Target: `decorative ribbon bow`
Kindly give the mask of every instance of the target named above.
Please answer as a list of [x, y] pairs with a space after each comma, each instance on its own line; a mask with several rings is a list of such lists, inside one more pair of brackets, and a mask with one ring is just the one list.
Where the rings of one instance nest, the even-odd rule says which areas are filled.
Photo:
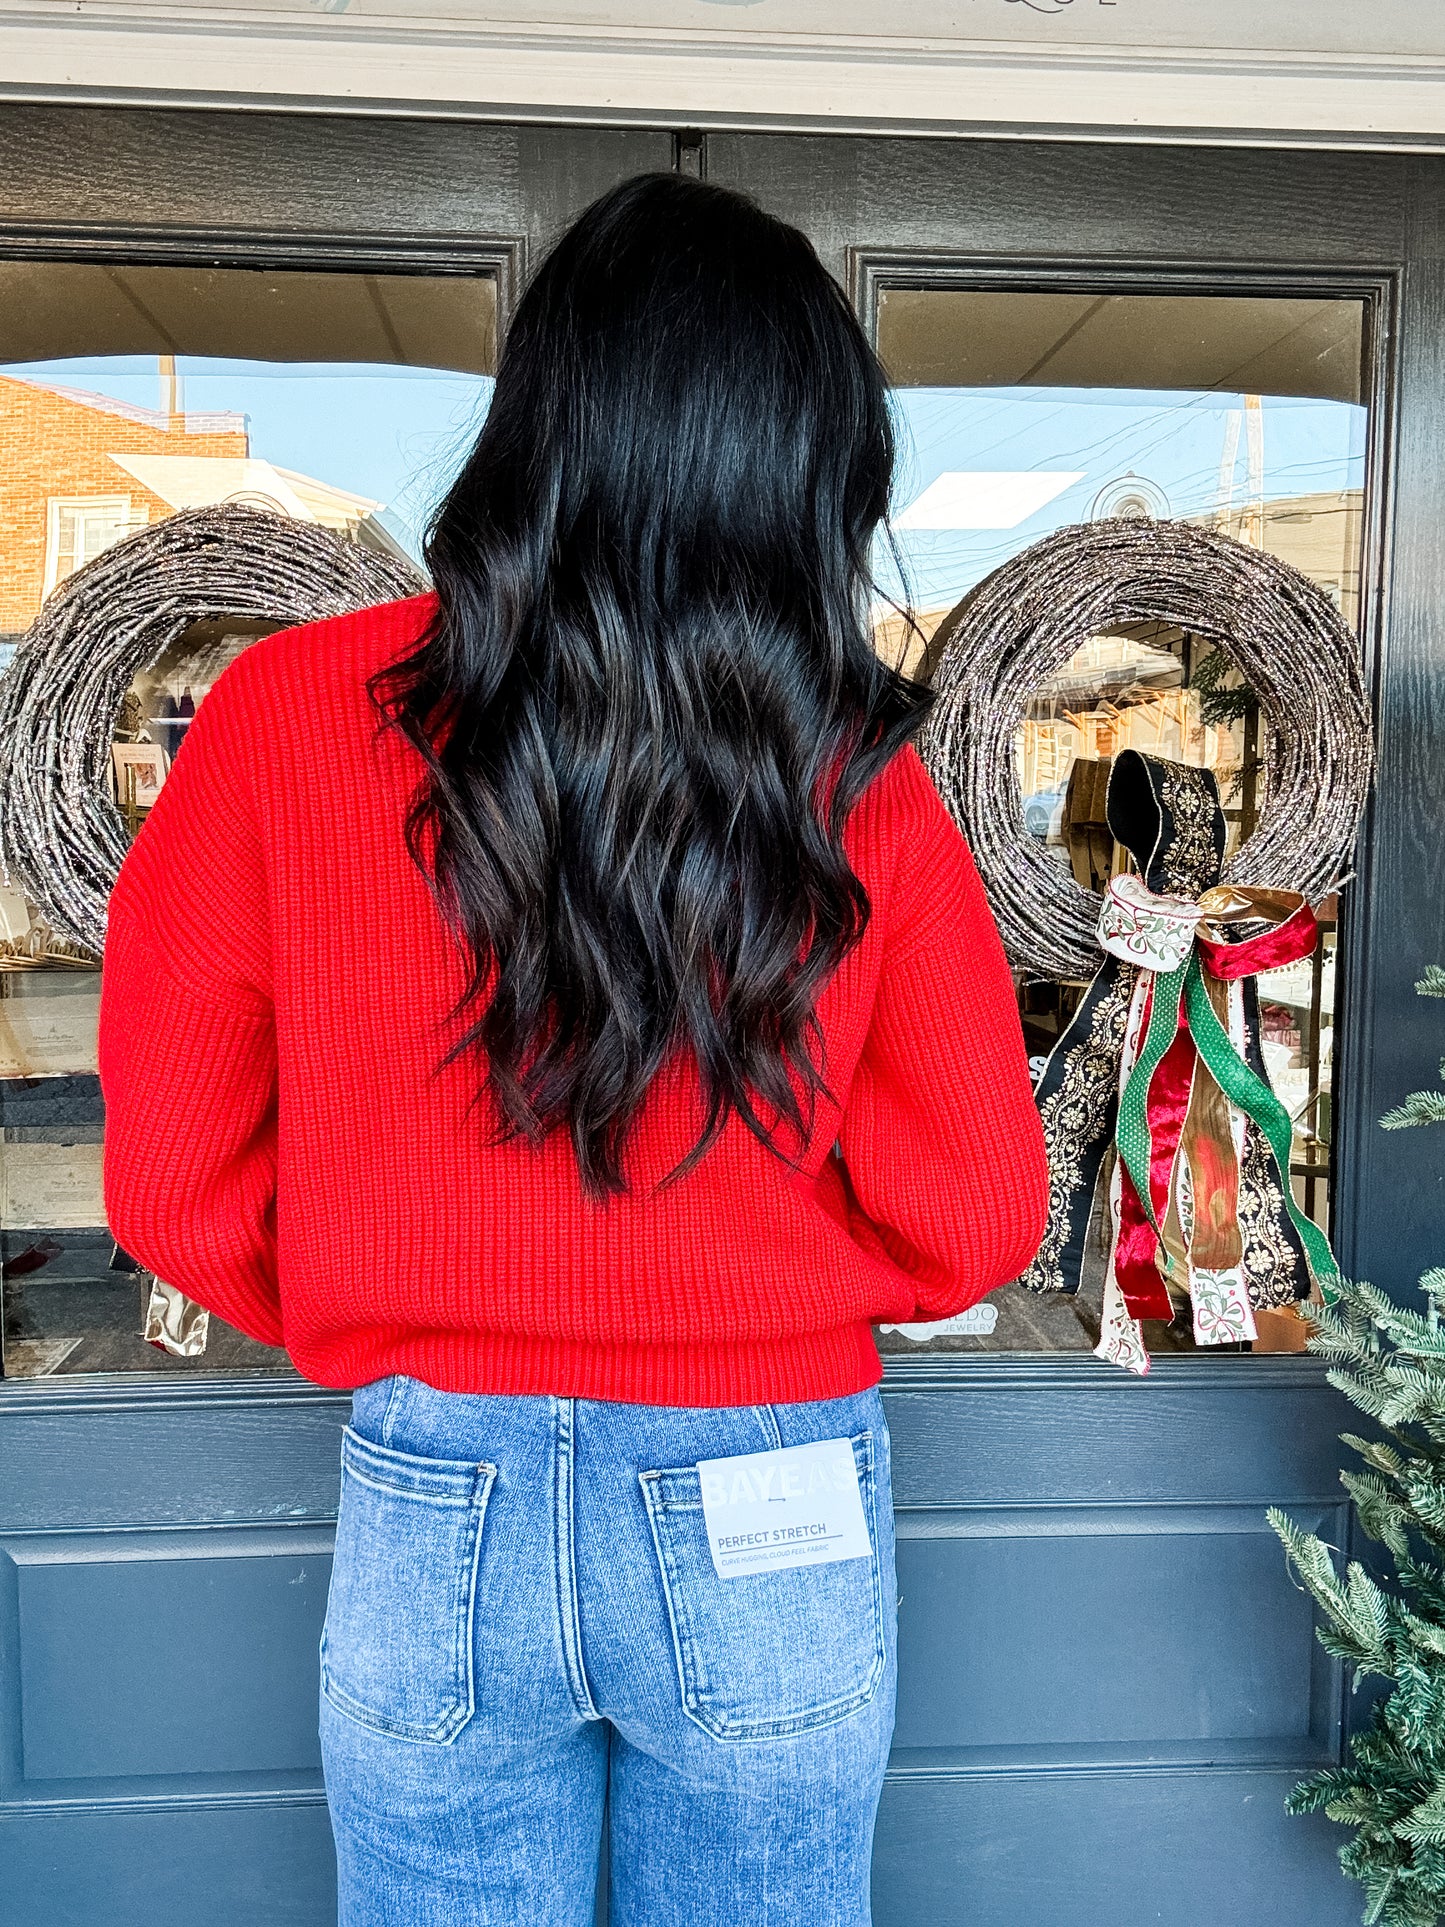
[[[1235, 1342], [1255, 1336], [1239, 1218], [1239, 1162], [1246, 1122], [1258, 1126], [1274, 1163], [1278, 1193], [1322, 1294], [1332, 1299], [1338, 1268], [1322, 1231], [1297, 1208], [1289, 1181], [1293, 1123], [1271, 1087], [1245, 1058], [1244, 980], [1311, 954], [1319, 938], [1314, 913], [1299, 893], [1215, 885], [1194, 901], [1154, 893], [1136, 876], [1111, 879], [1097, 928], [1105, 952], [1138, 969], [1121, 1051], [1115, 1143], [1119, 1159], [1110, 1198], [1111, 1244], [1106, 1274], [1102, 1354], [1135, 1370], [1148, 1369], [1138, 1320], [1174, 1316], [1166, 1280], [1187, 1281], [1200, 1343]], [[1240, 923], [1265, 926], [1254, 934], [1231, 940], [1229, 928]]]
[[1169, 1284], [1188, 1284], [1198, 1344], [1237, 1342], [1255, 1337], [1254, 1310], [1306, 1298], [1315, 1280], [1328, 1298], [1339, 1272], [1322, 1232], [1295, 1206], [1289, 1177], [1292, 1124], [1265, 1075], [1254, 975], [1310, 954], [1319, 938], [1313, 912], [1300, 894], [1220, 885], [1226, 826], [1212, 774], [1127, 750], [1110, 769], [1106, 809], [1110, 831], [1136, 858], [1141, 873], [1111, 880], [1097, 927], [1106, 958], [1043, 1070], [1036, 1091], [1050, 1162], [1050, 1217], [1041, 1249], [1022, 1282], [1031, 1289], [1076, 1292], [1089, 1259], [1089, 1228], [1110, 1145], [1116, 1150], [1103, 1203], [1107, 1231], [1100, 1355], [1139, 1373], [1149, 1368], [1140, 1319], [1174, 1317]]

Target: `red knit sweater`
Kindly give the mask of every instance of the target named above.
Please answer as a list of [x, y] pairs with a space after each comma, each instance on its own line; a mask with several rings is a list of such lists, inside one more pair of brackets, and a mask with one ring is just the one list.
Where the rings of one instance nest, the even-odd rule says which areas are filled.
[[393, 731], [378, 738], [364, 680], [414, 640], [431, 605], [421, 598], [279, 634], [249, 647], [210, 692], [124, 865], [112, 899], [101, 999], [100, 1072], [106, 1104], [105, 1201], [114, 1236], [144, 1265], [242, 1331], [287, 1349], [306, 1378], [343, 1389], [398, 1371], [446, 1389], [711, 1405], [833, 1397], [869, 1386], [880, 1374], [869, 1325], [954, 1314], [1024, 1268], [1042, 1232], [1046, 1171], [1010, 979], [971, 858], [911, 748], [898, 755], [856, 806], [846, 830], [847, 852], [873, 903], [868, 931], [825, 990], [819, 1008], [835, 1105], [823, 1105], [801, 1170], [791, 1170], [734, 1120], [688, 1177], [656, 1191], [697, 1133], [695, 1072], [683, 1066], [652, 1087], [630, 1147], [631, 1193], [600, 1207], [582, 1192], [568, 1142], [495, 1144], [465, 1063], [436, 1076], [440, 1028], [463, 983], [460, 954], [403, 842], [403, 814], [421, 763]]

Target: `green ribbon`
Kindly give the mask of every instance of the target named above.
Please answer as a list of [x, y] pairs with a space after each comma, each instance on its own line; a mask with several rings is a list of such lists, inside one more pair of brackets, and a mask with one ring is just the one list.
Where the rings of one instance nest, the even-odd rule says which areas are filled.
[[[1178, 1032], [1182, 1005], [1197, 1054], [1232, 1105], [1260, 1128], [1273, 1159], [1285, 1207], [1303, 1245], [1308, 1265], [1327, 1305], [1338, 1298], [1339, 1268], [1323, 1232], [1297, 1207], [1288, 1177], [1294, 1125], [1280, 1100], [1237, 1051], [1214, 1009], [1204, 983], [1197, 950], [1172, 972], [1155, 975], [1149, 1021], [1140, 1053], [1121, 1094], [1116, 1133], [1117, 1147], [1151, 1227], [1160, 1234], [1149, 1183], [1153, 1149], [1147, 1102], [1153, 1075]], [[1166, 1252], [1166, 1274], [1171, 1262]]]

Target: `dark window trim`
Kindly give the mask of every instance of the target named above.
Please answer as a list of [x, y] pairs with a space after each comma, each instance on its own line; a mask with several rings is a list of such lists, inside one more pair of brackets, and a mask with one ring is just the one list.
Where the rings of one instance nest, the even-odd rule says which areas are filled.
[[[1008, 293], [1043, 293], [1248, 295], [1362, 301], [1366, 311], [1362, 377], [1367, 409], [1360, 598], [1360, 642], [1363, 673], [1377, 720], [1381, 713], [1389, 580], [1389, 545], [1399, 400], [1397, 343], [1401, 268], [1369, 265], [1354, 271], [1329, 264], [1270, 267], [1219, 262], [1171, 262], [1136, 256], [1124, 261], [985, 256], [928, 250], [887, 250], [854, 247], [847, 254], [849, 294], [876, 349], [879, 295], [886, 289], [967, 289]], [[1332, 1239], [1346, 1273], [1358, 1271], [1358, 1222], [1368, 1160], [1360, 1153], [1366, 1133], [1375, 1127], [1364, 1079], [1354, 1069], [1367, 1063], [1379, 990], [1370, 916], [1359, 913], [1368, 896], [1378, 841], [1373, 790], [1361, 826], [1352, 885], [1342, 897], [1337, 959], [1330, 1181]], [[999, 1353], [987, 1356], [1013, 1359], [1023, 1354]]]
[[102, 228], [0, 223], [0, 261], [15, 260], [254, 270], [403, 274], [493, 279], [496, 283], [498, 339], [512, 316], [525, 273], [527, 244], [522, 236], [480, 235], [421, 240], [398, 236], [364, 237], [324, 231], [296, 234], [203, 229], [167, 229], [119, 224]]

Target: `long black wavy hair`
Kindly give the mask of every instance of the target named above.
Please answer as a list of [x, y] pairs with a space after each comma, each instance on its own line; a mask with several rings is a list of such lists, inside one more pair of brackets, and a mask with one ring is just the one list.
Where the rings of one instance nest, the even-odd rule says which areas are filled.
[[372, 699], [426, 759], [406, 837], [468, 959], [467, 988], [451, 1020], [464, 1026], [441, 1062], [473, 1057], [505, 1138], [568, 1131], [586, 1191], [598, 1199], [624, 1189], [627, 1135], [654, 1077], [682, 1050], [696, 1059], [702, 1100], [690, 1169], [732, 1113], [781, 1156], [785, 1122], [804, 1140], [827, 1074], [814, 1010], [819, 991], [866, 926], [868, 897], [841, 849], [842, 825], [861, 792], [922, 721], [928, 695], [878, 659], [869, 639], [870, 548], [888, 504], [894, 454], [883, 374], [851, 310], [804, 236], [737, 193], [674, 174], [635, 177], [599, 199], [568, 230], [531, 280], [507, 335], [488, 415], [468, 459], [432, 522], [425, 547], [439, 608], [415, 651], [372, 682]]

